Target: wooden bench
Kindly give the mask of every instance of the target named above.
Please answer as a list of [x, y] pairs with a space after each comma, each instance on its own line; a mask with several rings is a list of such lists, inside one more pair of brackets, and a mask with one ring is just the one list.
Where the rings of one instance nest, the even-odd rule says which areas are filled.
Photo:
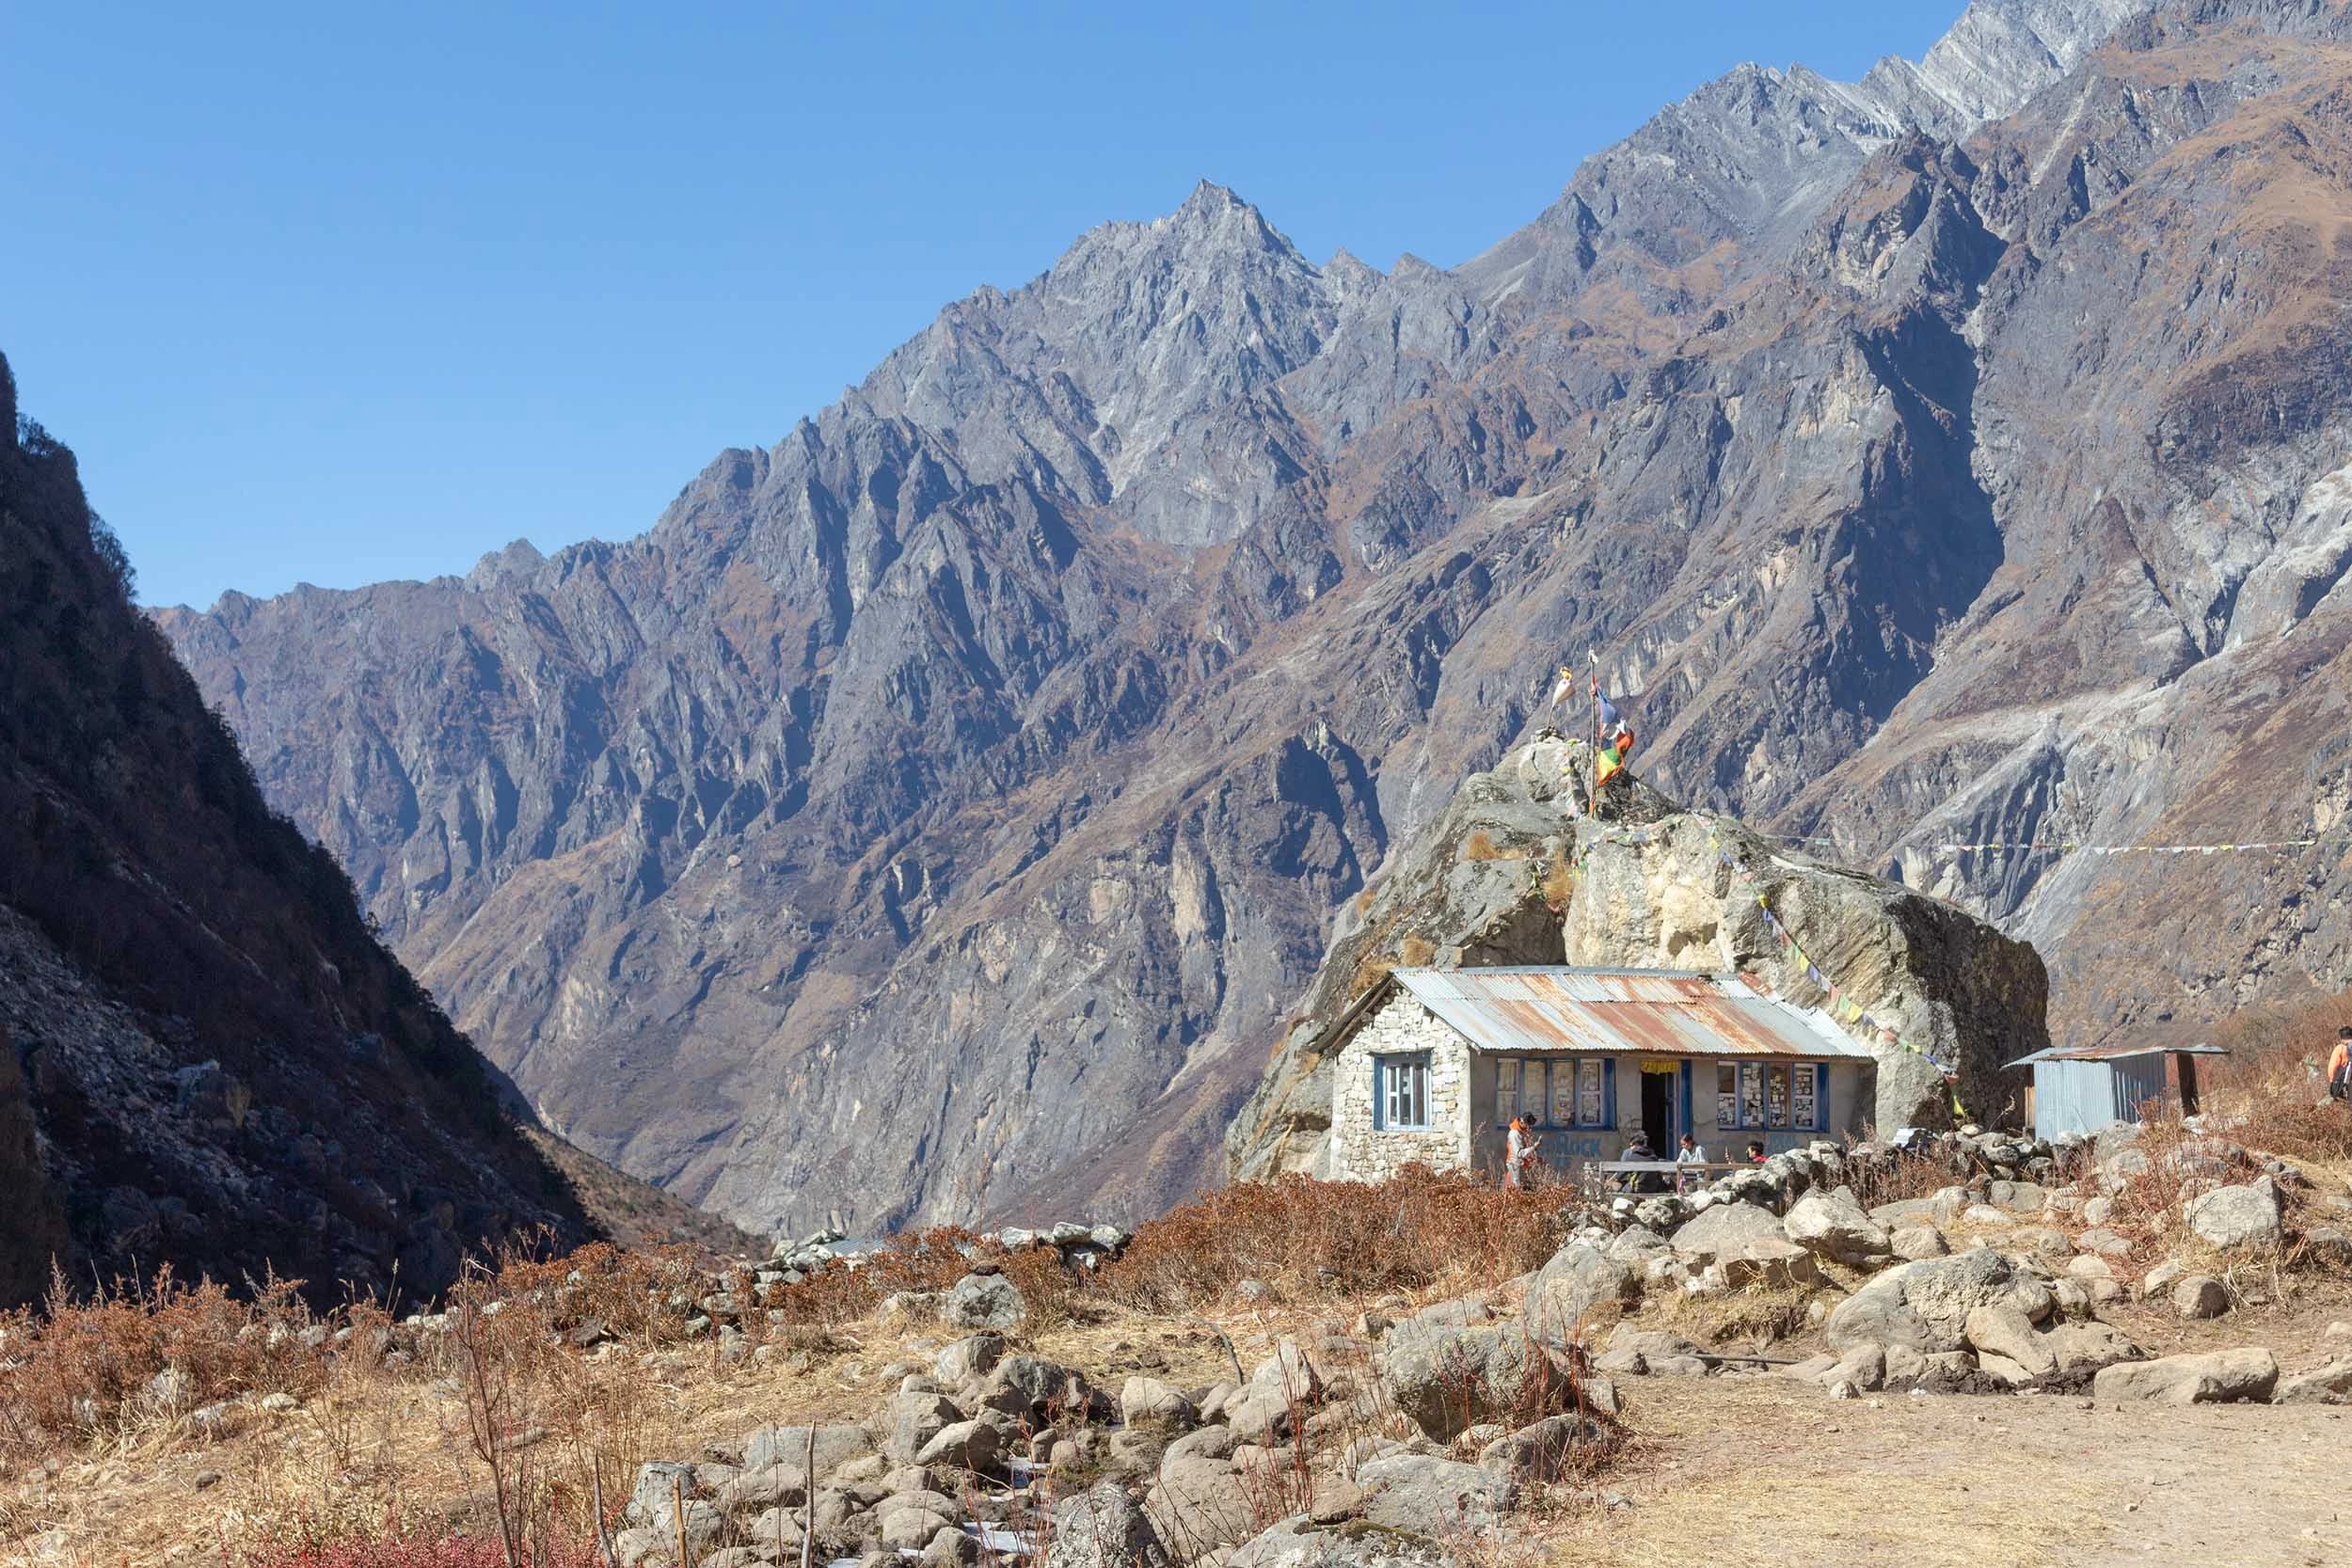
[[1632, 1178], [1653, 1173], [1664, 1176], [1669, 1180], [1669, 1190], [1676, 1190], [1677, 1177], [1695, 1176], [1702, 1182], [1715, 1176], [1748, 1167], [1750, 1161], [1677, 1162], [1673, 1160], [1619, 1160], [1584, 1162], [1583, 1167], [1586, 1190], [1597, 1196], [1611, 1188], [1629, 1189]]

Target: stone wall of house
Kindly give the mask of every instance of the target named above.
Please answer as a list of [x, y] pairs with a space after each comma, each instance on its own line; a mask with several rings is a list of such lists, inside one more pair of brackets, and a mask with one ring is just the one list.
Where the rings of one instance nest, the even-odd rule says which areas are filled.
[[[1459, 1035], [1402, 990], [1380, 1005], [1357, 1029], [1336, 1060], [1333, 1083], [1331, 1176], [1338, 1180], [1382, 1180], [1394, 1176], [1407, 1164], [1420, 1163], [1437, 1169], [1456, 1169], [1468, 1163], [1470, 1127], [1470, 1052]], [[1419, 1053], [1429, 1055], [1429, 1129], [1418, 1132], [1375, 1129], [1374, 1116], [1375, 1057]]]

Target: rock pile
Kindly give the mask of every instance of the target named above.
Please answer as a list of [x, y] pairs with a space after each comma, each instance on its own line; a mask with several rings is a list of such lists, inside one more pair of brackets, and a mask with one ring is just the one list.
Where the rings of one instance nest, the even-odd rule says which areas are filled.
[[[2119, 1273], [2136, 1244], [2118, 1226], [2148, 1239], [2169, 1235], [2226, 1256], [2276, 1247], [2286, 1238], [2287, 1193], [2307, 1184], [2300, 1173], [2197, 1129], [2180, 1148], [2151, 1152], [2136, 1127], [2054, 1144], [2010, 1132], [1907, 1133], [1897, 1145], [1812, 1145], [1727, 1175], [1688, 1194], [1617, 1197], [1529, 1283], [1528, 1318], [1559, 1341], [1576, 1336], [1604, 1303], [1770, 1289], [1802, 1292], [1825, 1330], [1830, 1351], [1783, 1370], [1842, 1395], [1899, 1388], [1981, 1392], [2089, 1387], [2098, 1399], [2193, 1402], [2284, 1398], [2339, 1402], [2352, 1398], [2352, 1360], [2284, 1380], [2267, 1350], [2147, 1359], [2128, 1336], [2097, 1317], [2100, 1307], [2127, 1298], [2168, 1305], [2184, 1319], [2218, 1317], [2233, 1300], [2222, 1281], [2169, 1260], [2133, 1282]], [[1691, 1342], [1621, 1324], [1593, 1365], [1611, 1375], [1701, 1375], [1740, 1370], [1739, 1359], [1712, 1356]], [[1928, 1196], [1865, 1207], [1853, 1189], [1880, 1186], [1900, 1161], [1928, 1162], [1954, 1179]], [[2152, 1215], [2141, 1182], [2161, 1164], [2181, 1193], [2175, 1210]], [[2339, 1230], [2318, 1226], [2302, 1233], [2328, 1255]], [[1845, 1289], [1834, 1307], [1817, 1286]]]
[[1022, 1554], [1057, 1568], [1204, 1563], [1235, 1568], [1299, 1561], [1438, 1564], [1454, 1537], [1496, 1530], [1530, 1491], [1613, 1441], [1614, 1389], [1514, 1329], [1430, 1322], [1400, 1323], [1381, 1346], [1333, 1331], [1312, 1345], [1285, 1338], [1242, 1380], [1188, 1389], [1134, 1375], [1112, 1396], [1079, 1370], [1022, 1352], [1002, 1333], [978, 1332], [952, 1340], [924, 1367], [895, 1363], [896, 1389], [866, 1420], [814, 1427], [763, 1427], [701, 1463], [656, 1462], [643, 1466], [612, 1545], [622, 1568], [674, 1562], [680, 1542], [703, 1568], [792, 1560], [808, 1534], [825, 1561], [882, 1554], [942, 1565]]

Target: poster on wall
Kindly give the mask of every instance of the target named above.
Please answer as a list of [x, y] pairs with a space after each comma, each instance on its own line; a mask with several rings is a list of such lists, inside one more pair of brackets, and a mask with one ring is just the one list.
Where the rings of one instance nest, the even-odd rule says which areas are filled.
[[1763, 1126], [1764, 1098], [1762, 1064], [1749, 1063], [1740, 1067], [1740, 1122], [1742, 1126], [1758, 1127]]
[[1784, 1064], [1772, 1064], [1767, 1071], [1768, 1125], [1773, 1128], [1787, 1128], [1789, 1124], [1789, 1068]]
[[1796, 1066], [1792, 1070], [1793, 1076], [1791, 1096], [1792, 1124], [1799, 1128], [1810, 1129], [1818, 1126], [1817, 1067], [1808, 1064]]

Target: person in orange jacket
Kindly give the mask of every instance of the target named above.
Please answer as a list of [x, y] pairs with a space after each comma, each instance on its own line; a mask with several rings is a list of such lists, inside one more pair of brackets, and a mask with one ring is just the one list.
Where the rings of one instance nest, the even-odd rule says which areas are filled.
[[2330, 1097], [2341, 1100], [2352, 1097], [2352, 1024], [2339, 1028], [2337, 1040], [2328, 1064], [2328, 1085]]

